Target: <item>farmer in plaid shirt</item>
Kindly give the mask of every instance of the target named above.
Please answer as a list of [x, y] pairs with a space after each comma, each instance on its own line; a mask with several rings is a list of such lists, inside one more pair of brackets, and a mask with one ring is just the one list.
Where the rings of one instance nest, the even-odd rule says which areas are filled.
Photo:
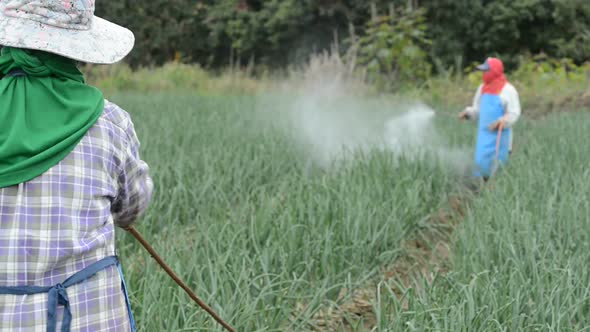
[[121, 60], [133, 48], [134, 38], [130, 31], [94, 16], [94, 0], [0, 0], [0, 186], [0, 327], [0, 331], [131, 331], [134, 326], [123, 277], [115, 249], [115, 226], [124, 227], [131, 225], [146, 208], [150, 199], [153, 185], [148, 173], [148, 167], [139, 157], [139, 144], [130, 116], [116, 105], [105, 100], [100, 91], [85, 84], [83, 76], [76, 66], [76, 60], [89, 63], [108, 64]]

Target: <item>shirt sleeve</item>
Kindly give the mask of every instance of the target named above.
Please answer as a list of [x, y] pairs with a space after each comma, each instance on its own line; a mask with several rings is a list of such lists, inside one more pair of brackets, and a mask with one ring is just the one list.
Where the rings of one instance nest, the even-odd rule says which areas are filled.
[[506, 84], [500, 95], [505, 111], [504, 119], [506, 127], [511, 127], [517, 122], [520, 117], [521, 113], [521, 107], [518, 93], [514, 86], [510, 84]]
[[480, 109], [480, 103], [483, 85], [480, 85], [477, 90], [476, 93], [473, 98], [473, 102], [472, 106], [468, 107], [467, 107], [466, 111], [470, 119], [477, 119]]
[[127, 144], [123, 144], [124, 148], [122, 160], [122, 166], [119, 171], [118, 180], [119, 191], [112, 206], [112, 211], [115, 223], [118, 227], [126, 227], [132, 225], [146, 210], [150, 202], [153, 189], [153, 182], [149, 174], [149, 168], [147, 164], [140, 159], [139, 153], [140, 143], [138, 139], [132, 122], [129, 118], [126, 130]]

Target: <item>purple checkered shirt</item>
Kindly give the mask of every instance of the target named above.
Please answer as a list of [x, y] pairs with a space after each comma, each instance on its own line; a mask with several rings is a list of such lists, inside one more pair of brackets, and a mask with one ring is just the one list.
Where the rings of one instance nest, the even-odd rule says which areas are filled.
[[[105, 257], [115, 255], [115, 226], [124, 226], [133, 223], [148, 206], [154, 184], [148, 174], [148, 166], [138, 156], [139, 143], [130, 116], [115, 104], [105, 101], [104, 113], [69, 156], [44, 174], [26, 183], [0, 190], [0, 286], [53, 286], [62, 282], [70, 276]], [[111, 266], [83, 282], [67, 289], [73, 317], [71, 331], [130, 331], [130, 323], [120, 277], [116, 266]], [[0, 295], [0, 331], [45, 331], [47, 320], [47, 294], [30, 295]], [[58, 330], [61, 326], [63, 310], [61, 305], [58, 310]]]

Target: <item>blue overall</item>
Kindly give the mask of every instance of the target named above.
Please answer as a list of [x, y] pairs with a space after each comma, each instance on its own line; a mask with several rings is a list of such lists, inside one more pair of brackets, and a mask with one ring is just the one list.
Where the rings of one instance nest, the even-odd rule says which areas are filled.
[[0, 295], [30, 295], [44, 293], [48, 293], [47, 332], [55, 332], [57, 327], [57, 309], [58, 305], [64, 305], [64, 312], [62, 322], [62, 332], [69, 332], [72, 318], [69, 301], [66, 290], [67, 288], [80, 283], [93, 276], [98, 272], [110, 266], [116, 265], [120, 274], [122, 282], [122, 287], [125, 297], [132, 331], [135, 331], [135, 322], [131, 310], [127, 291], [119, 262], [116, 256], [109, 256], [91, 265], [69, 277], [63, 282], [51, 287], [27, 286], [5, 287], [0, 287]]
[[475, 161], [476, 169], [474, 175], [477, 177], [489, 177], [493, 175], [499, 166], [507, 163], [509, 154], [511, 129], [506, 127], [502, 132], [498, 156], [498, 161], [496, 161], [496, 144], [498, 131], [490, 131], [489, 126], [502, 117], [505, 112], [500, 96], [485, 93], [481, 95], [477, 141], [475, 153]]

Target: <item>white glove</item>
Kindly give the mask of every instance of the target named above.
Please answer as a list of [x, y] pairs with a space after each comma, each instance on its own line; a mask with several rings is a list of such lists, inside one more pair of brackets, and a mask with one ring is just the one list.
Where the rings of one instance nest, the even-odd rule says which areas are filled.
[[475, 109], [473, 106], [469, 106], [465, 108], [464, 111], [460, 112], [458, 116], [460, 120], [470, 119], [475, 111]]

